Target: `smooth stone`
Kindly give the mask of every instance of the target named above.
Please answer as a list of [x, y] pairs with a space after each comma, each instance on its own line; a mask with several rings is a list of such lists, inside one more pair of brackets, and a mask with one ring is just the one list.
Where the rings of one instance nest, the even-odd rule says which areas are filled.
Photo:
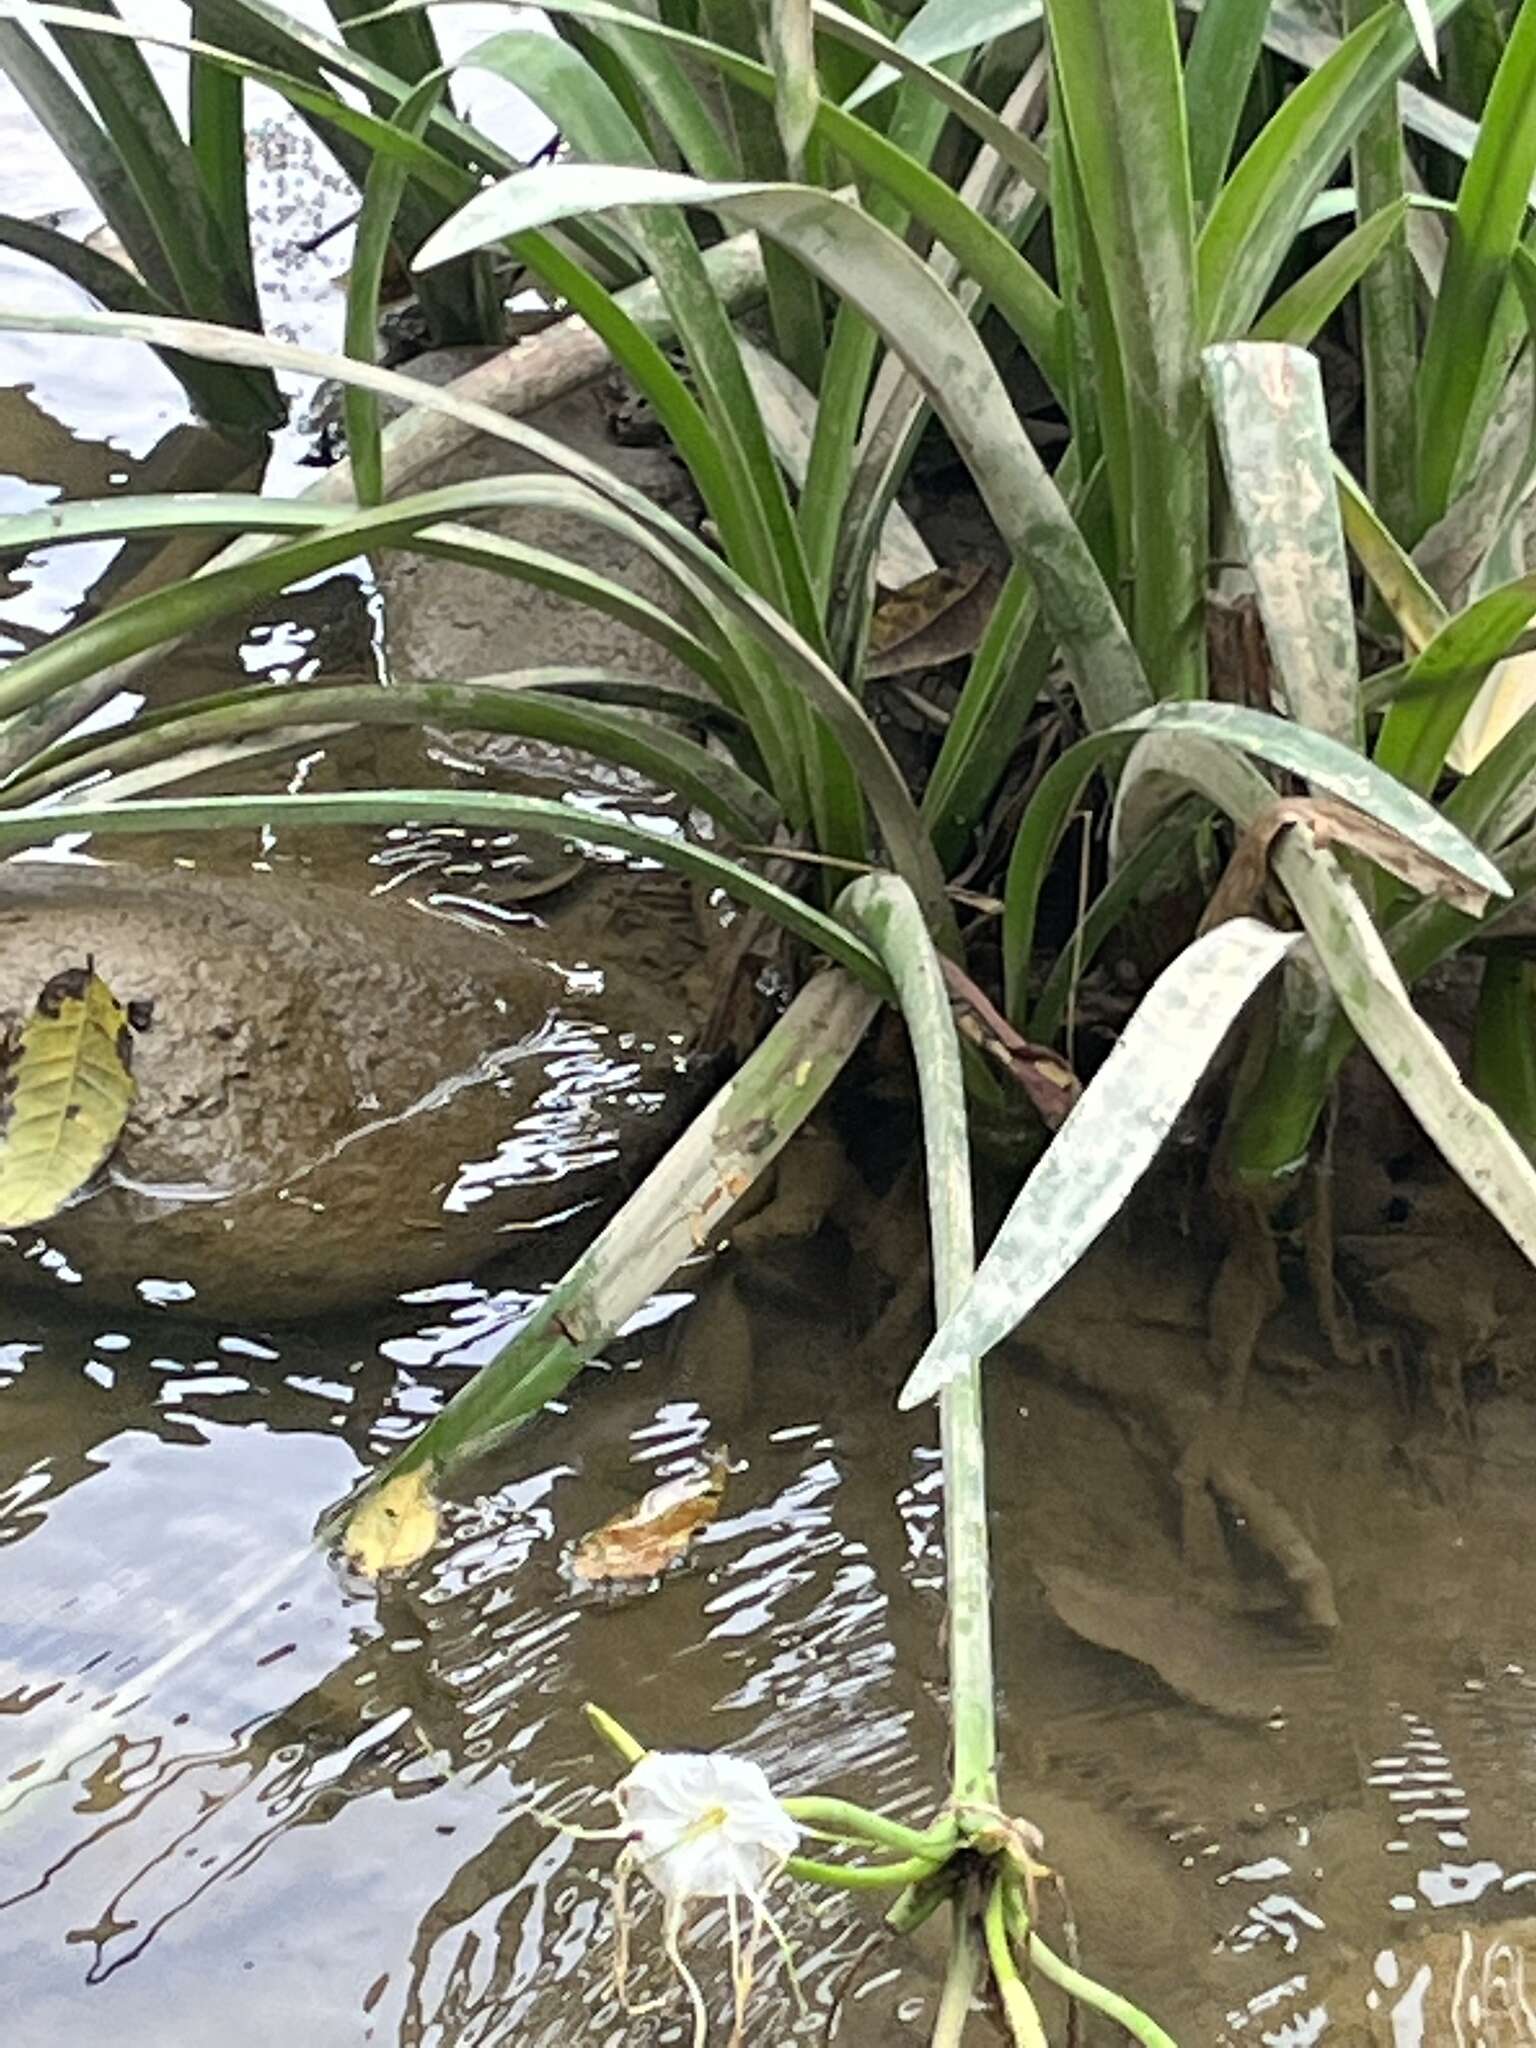
[[[378, 558], [391, 670], [398, 679], [463, 679], [549, 664], [606, 669], [676, 687], [698, 687], [692, 672], [643, 634], [586, 605], [500, 574], [394, 549]], [[598, 463], [688, 525], [697, 518], [697, 501], [685, 470], [662, 449], [620, 445], [611, 438], [598, 386], [587, 386], [531, 413], [526, 423]], [[608, 528], [576, 515], [535, 510], [497, 513], [474, 519], [477, 526], [577, 562], [681, 618], [678, 590], [649, 553]], [[545, 466], [504, 441], [482, 436], [417, 479], [413, 488], [426, 490], [457, 482], [541, 472]], [[439, 351], [409, 363], [409, 373], [434, 383], [449, 381], [466, 367], [456, 351]], [[537, 759], [540, 749], [530, 742], [516, 742], [523, 759]], [[509, 743], [480, 740], [476, 745], [505, 753]]]
[[[0, 874], [0, 1009], [20, 1020], [52, 974], [89, 956], [121, 1000], [151, 999], [153, 1020], [133, 1045], [138, 1094], [120, 1145], [94, 1189], [44, 1227], [10, 1234], [19, 1252], [1, 1252], [8, 1277], [111, 1301], [182, 1305], [188, 1314], [285, 1320], [343, 1309], [465, 1275], [545, 1221], [612, 1201], [698, 1092], [686, 1055], [688, 935], [679, 917], [655, 928], [629, 968], [608, 966], [599, 925], [561, 932], [470, 930], [422, 906], [387, 903], [293, 873], [269, 880], [48, 862], [9, 863]], [[643, 916], [645, 890], [624, 889], [624, 915]]]

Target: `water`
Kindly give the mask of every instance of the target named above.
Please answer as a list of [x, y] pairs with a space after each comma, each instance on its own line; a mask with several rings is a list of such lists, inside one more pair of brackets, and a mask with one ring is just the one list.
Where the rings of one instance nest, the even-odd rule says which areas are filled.
[[[595, 1699], [656, 1745], [730, 1747], [759, 1760], [782, 1791], [831, 1790], [918, 1822], [941, 1800], [945, 1771], [939, 1478], [930, 1420], [893, 1409], [911, 1342], [869, 1343], [888, 1290], [849, 1206], [811, 1242], [696, 1261], [538, 1424], [454, 1485], [433, 1558], [381, 1592], [355, 1583], [306, 1547], [316, 1520], [486, 1359], [559, 1269], [554, 1245], [523, 1244], [517, 1271], [420, 1291], [365, 1317], [297, 1329], [193, 1327], [162, 1311], [110, 1317], [68, 1297], [8, 1303], [0, 1340], [0, 1947], [12, 2048], [74, 2043], [444, 2047], [686, 2041], [683, 2003], [627, 2019], [613, 1991], [612, 1849], [560, 1832], [549, 1816], [601, 1827], [616, 1771], [580, 1712]], [[1250, 1394], [1244, 1451], [1333, 1568], [1345, 1625], [1331, 1643], [1296, 1628], [1265, 1571], [1246, 1560], [1247, 1612], [1212, 1604], [1197, 1628], [1178, 1554], [1177, 1434], [1210, 1395], [1196, 1303], [1210, 1274], [1150, 1217], [989, 1376], [1005, 1803], [1038, 1823], [1069, 1887], [1087, 1966], [1145, 2003], [1188, 2045], [1536, 2040], [1519, 2007], [1529, 1946], [1536, 1671], [1529, 1613], [1536, 1441], [1517, 1392], [1484, 1401], [1465, 1442], [1401, 1421], [1384, 1375], [1323, 1373], [1315, 1331], [1277, 1351]], [[177, 387], [137, 355], [130, 388], [111, 351], [7, 337], [0, 359], [6, 507], [131, 484], [183, 418]], [[874, 1907], [783, 1896], [805, 2017], [777, 1956], [759, 1959], [752, 2042], [921, 2040], [933, 2017], [938, 1931], [883, 1945]], [[722, 1439], [740, 1466], [694, 1566], [648, 1598], [603, 1607], [575, 1599], [558, 1574], [560, 1547]], [[387, 633], [365, 571], [327, 582], [160, 677], [161, 690], [286, 671], [300, 677], [365, 669]], [[334, 334], [342, 251], [306, 268], [291, 247], [347, 205], [289, 161], [290, 130], [269, 131], [269, 286], [305, 340]], [[302, 855], [365, 886], [477, 896], [463, 844], [429, 834], [367, 846], [310, 836]], [[72, 615], [114, 557], [109, 548], [47, 551], [0, 584], [0, 629], [15, 649]], [[18, 211], [74, 204], [3, 100], [0, 142], [23, 176]], [[729, 2005], [720, 1914], [702, 1916], [693, 1960], [719, 2016]], [[667, 1989], [652, 1919], [634, 1932], [636, 2000]], [[70, 296], [7, 256], [0, 295]], [[274, 857], [271, 837], [197, 858], [233, 866]], [[296, 437], [278, 451], [280, 487], [303, 480]], [[334, 751], [304, 772], [346, 778], [349, 757]]]

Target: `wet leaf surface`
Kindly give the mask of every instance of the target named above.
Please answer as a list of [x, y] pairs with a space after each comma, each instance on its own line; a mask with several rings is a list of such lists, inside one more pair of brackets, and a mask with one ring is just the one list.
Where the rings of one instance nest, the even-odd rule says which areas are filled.
[[439, 1531], [439, 1508], [431, 1492], [431, 1467], [419, 1465], [394, 1477], [364, 1500], [346, 1524], [342, 1547], [348, 1564], [371, 1579], [406, 1570], [431, 1552]]
[[0, 1227], [14, 1229], [48, 1220], [91, 1180], [116, 1146], [136, 1091], [131, 1069], [132, 1030], [128, 1013], [90, 963], [55, 974], [42, 989], [32, 1016], [7, 1051], [0, 1075]]
[[709, 1453], [704, 1467], [653, 1488], [636, 1504], [579, 1539], [568, 1549], [564, 1562], [567, 1575], [578, 1588], [639, 1591], [684, 1562], [702, 1531], [717, 1517], [729, 1470], [729, 1453], [723, 1447]]

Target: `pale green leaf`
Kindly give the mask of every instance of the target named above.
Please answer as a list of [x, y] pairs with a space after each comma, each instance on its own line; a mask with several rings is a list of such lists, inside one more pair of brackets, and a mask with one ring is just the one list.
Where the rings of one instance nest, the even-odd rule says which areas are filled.
[[1301, 940], [1244, 917], [1229, 921], [1193, 943], [1156, 979], [1123, 1031], [1113, 1053], [1073, 1108], [1010, 1210], [963, 1301], [945, 1320], [901, 1391], [899, 1406], [911, 1409], [939, 1392], [1010, 1333], [1090, 1249], [1130, 1198], [1246, 1003], [1265, 978]]

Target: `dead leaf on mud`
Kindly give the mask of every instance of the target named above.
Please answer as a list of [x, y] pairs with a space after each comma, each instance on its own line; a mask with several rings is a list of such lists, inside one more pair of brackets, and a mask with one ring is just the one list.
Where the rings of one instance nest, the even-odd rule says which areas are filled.
[[[871, 623], [865, 674], [873, 679], [890, 678], [938, 666], [974, 652], [989, 614], [991, 574], [985, 564], [970, 563], [936, 570], [897, 591], [880, 594]], [[987, 601], [968, 602], [974, 595]]]
[[347, 1563], [371, 1580], [407, 1569], [429, 1554], [437, 1539], [440, 1518], [438, 1505], [431, 1493], [431, 1468], [424, 1463], [398, 1475], [366, 1497], [348, 1520], [343, 1533], [342, 1546]]
[[729, 1470], [729, 1452], [723, 1447], [708, 1453], [703, 1467], [649, 1490], [639, 1502], [570, 1545], [562, 1562], [567, 1575], [579, 1588], [639, 1590], [684, 1562], [700, 1534], [717, 1517]]
[[1294, 824], [1307, 824], [1319, 848], [1337, 847], [1360, 854], [1421, 894], [1442, 900], [1467, 916], [1480, 916], [1488, 900], [1487, 892], [1395, 830], [1336, 797], [1285, 798], [1266, 806], [1237, 843], [1229, 864], [1209, 902], [1199, 928], [1201, 934], [1234, 917], [1263, 913], [1268, 890], [1271, 851], [1278, 834]]
[[132, 1032], [129, 1013], [89, 962], [54, 974], [39, 994], [33, 1014], [0, 1062], [0, 1228], [14, 1229], [47, 1221], [96, 1174], [116, 1146], [136, 1092], [131, 1070]]

